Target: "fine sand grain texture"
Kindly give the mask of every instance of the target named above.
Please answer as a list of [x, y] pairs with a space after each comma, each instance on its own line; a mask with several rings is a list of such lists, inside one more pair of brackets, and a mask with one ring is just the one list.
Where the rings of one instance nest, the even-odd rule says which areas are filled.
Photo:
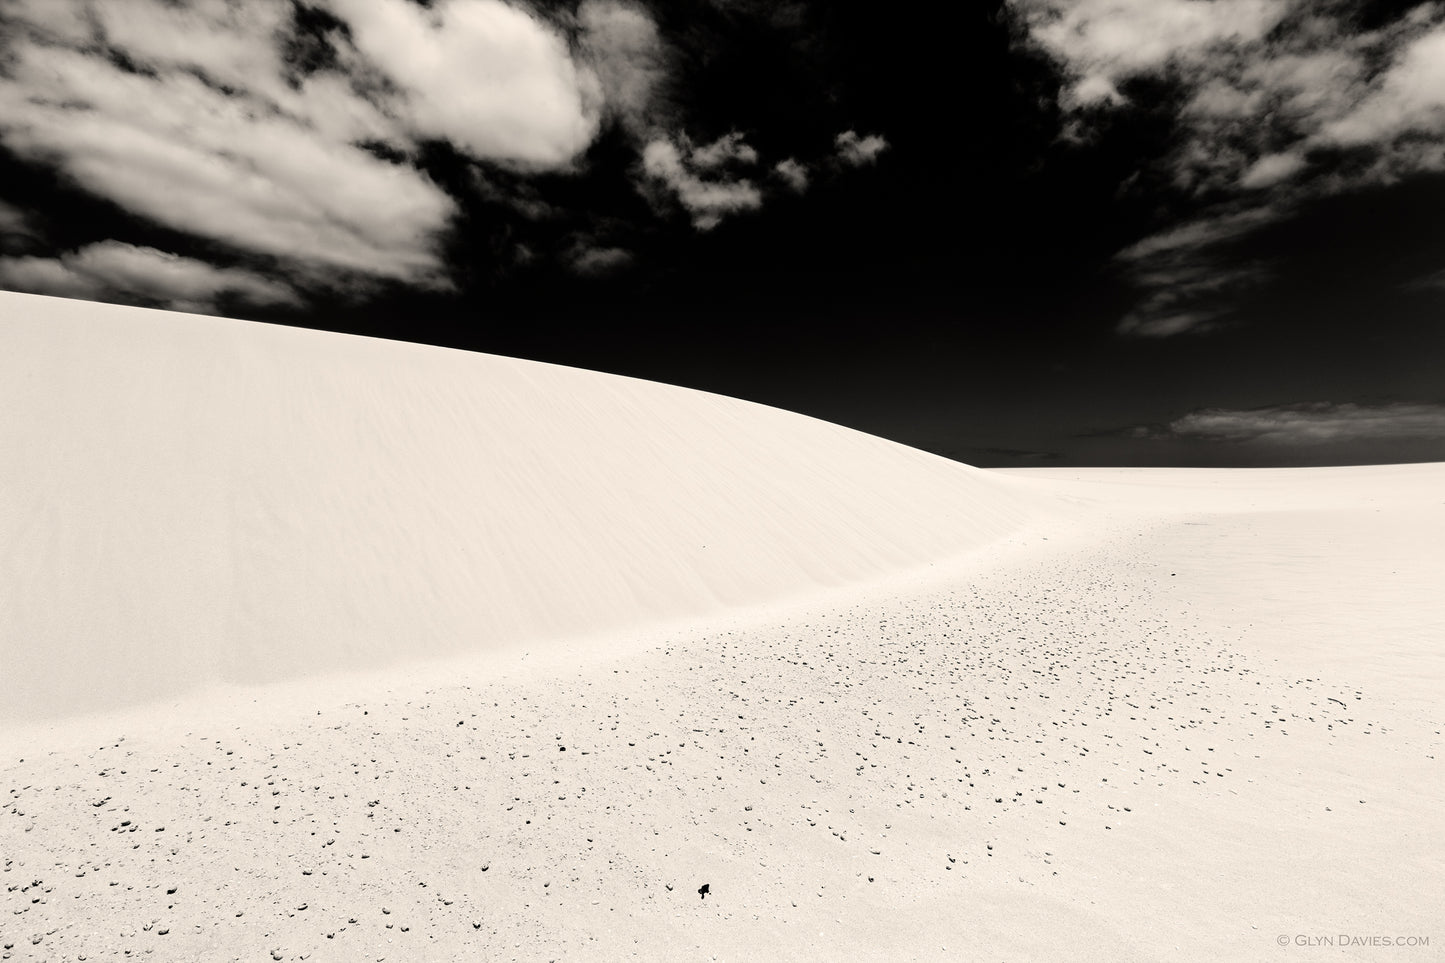
[[1440, 762], [1445, 649], [1445, 465], [1250, 471], [1121, 470], [981, 472], [799, 416], [704, 394], [523, 362], [224, 321], [7, 295], [0, 303], [0, 572], [0, 886], [0, 957], [16, 960], [612, 960], [1442, 960], [1445, 833]]
[[213, 684], [270, 682], [339, 669], [362, 669], [710, 613], [891, 573], [989, 543], [1039, 516], [1039, 504], [987, 473], [831, 424], [720, 396], [548, 365], [357, 337], [49, 298], [0, 293], [0, 586], [0, 649], [13, 697], [0, 706], [0, 719], [21, 720], [161, 699]]

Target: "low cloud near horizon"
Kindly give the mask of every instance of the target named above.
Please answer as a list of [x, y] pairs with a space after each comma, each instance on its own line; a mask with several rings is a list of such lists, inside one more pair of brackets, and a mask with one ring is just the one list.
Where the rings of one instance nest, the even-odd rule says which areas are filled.
[[250, 271], [234, 268], [221, 268], [199, 260], [112, 240], [94, 244], [53, 258], [29, 256], [0, 257], [0, 289], [100, 301], [122, 295], [131, 302], [191, 313], [215, 313], [223, 298], [255, 305], [300, 306], [298, 295], [287, 286]]
[[1189, 413], [1173, 421], [1164, 430], [1143, 428], [1135, 429], [1135, 436], [1157, 438], [1183, 438], [1240, 444], [1305, 447], [1351, 442], [1382, 441], [1445, 441], [1445, 404], [1406, 402], [1375, 405], [1348, 403], [1315, 402], [1248, 409], [1206, 409]]

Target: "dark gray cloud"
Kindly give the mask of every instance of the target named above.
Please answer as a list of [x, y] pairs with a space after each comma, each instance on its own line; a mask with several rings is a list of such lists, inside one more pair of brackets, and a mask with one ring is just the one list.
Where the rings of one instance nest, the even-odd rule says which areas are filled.
[[1189, 413], [1173, 421], [1164, 429], [1135, 429], [1146, 436], [1186, 438], [1220, 442], [1291, 446], [1313, 446], [1368, 441], [1445, 440], [1445, 405], [1422, 403], [1365, 404], [1316, 402], [1249, 409], [1207, 409]]

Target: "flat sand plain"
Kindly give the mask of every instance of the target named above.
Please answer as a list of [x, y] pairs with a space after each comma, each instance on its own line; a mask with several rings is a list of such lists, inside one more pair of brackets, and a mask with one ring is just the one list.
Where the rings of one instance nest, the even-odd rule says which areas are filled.
[[[575, 399], [550, 423], [509, 421], [541, 445], [485, 490], [523, 523], [407, 514], [407, 561], [434, 560], [461, 523], [553, 540], [505, 583], [547, 590], [487, 619], [421, 574], [380, 601], [347, 593], [388, 583], [377, 559], [394, 531], [386, 498], [353, 511], [342, 494], [312, 497], [327, 464], [381, 458], [396, 492], [428, 487], [456, 445], [439, 436], [415, 478], [361, 432], [320, 460], [276, 473], [258, 456], [234, 471], [206, 458], [232, 449], [193, 432], [207, 405], [172, 405], [194, 354], [137, 378], [121, 357], [98, 428], [82, 415], [97, 375], [25, 393], [15, 380], [58, 357], [67, 363], [191, 337], [170, 316], [20, 298], [11, 303], [55, 326], [5, 325], [8, 402], [31, 405], [28, 427], [5, 421], [4, 683], [10, 706], [0, 727], [0, 956], [15, 960], [857, 959], [862, 960], [1444, 959], [1445, 828], [1440, 761], [1445, 650], [1445, 465], [1264, 471], [1116, 470], [976, 472], [812, 421], [693, 393], [601, 384], [585, 402], [641, 390], [600, 447], [643, 433], [629, 457], [577, 470], [566, 485], [604, 487], [605, 534], [639, 527], [627, 549], [568, 542], [575, 490], [536, 487], [597, 428], [566, 437]], [[347, 390], [245, 423], [282, 436], [299, 421], [327, 439], [344, 433]], [[245, 378], [276, 377], [296, 354], [290, 334], [255, 326], [217, 329], [252, 354]], [[215, 559], [212, 538], [293, 567], [354, 564], [357, 582], [291, 583], [245, 558]], [[664, 602], [573, 589], [590, 575], [612, 581], [620, 563], [644, 587], [675, 566]], [[116, 479], [64, 446], [40, 444], [64, 430], [134, 454]], [[429, 604], [445, 610], [429, 631], [472, 630], [449, 644], [387, 641]], [[431, 369], [432, 394], [397, 387], [421, 425], [450, 403]], [[369, 363], [413, 350], [305, 333]], [[664, 471], [675, 505], [615, 492]], [[264, 501], [226, 517], [215, 492]], [[134, 537], [149, 538], [145, 564], [124, 568]], [[698, 533], [733, 539], [727, 554], [699, 547]], [[229, 591], [226, 620], [196, 616]], [[134, 326], [106, 341], [93, 317]], [[417, 349], [423, 368], [467, 364]], [[406, 616], [373, 626], [382, 601]], [[346, 647], [344, 631], [372, 632], [366, 646]], [[679, 456], [704, 426], [719, 434]], [[283, 596], [264, 621], [266, 590]]]

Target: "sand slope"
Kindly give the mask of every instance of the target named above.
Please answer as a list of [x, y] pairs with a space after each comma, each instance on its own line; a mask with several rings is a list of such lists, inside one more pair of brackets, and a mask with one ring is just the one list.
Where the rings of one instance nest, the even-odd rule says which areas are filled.
[[[1445, 665], [1445, 465], [1266, 471], [972, 471], [830, 426], [710, 396], [512, 362], [253, 326], [14, 298], [1, 325], [4, 691], [12, 721], [0, 725], [0, 960], [1094, 960], [1432, 960], [1445, 958], [1442, 705]], [[581, 658], [517, 659], [508, 634], [570, 658], [575, 634], [611, 625]], [[130, 700], [148, 704], [61, 722], [41, 718]], [[208, 681], [289, 681], [200, 693]]]
[[164, 698], [210, 683], [273, 681], [311, 672], [365, 668], [711, 612], [883, 574], [986, 544], [1038, 514], [1004, 479], [814, 419], [706, 393], [517, 360], [249, 323], [0, 293], [0, 649], [11, 696], [0, 702], [0, 718], [25, 719]]

